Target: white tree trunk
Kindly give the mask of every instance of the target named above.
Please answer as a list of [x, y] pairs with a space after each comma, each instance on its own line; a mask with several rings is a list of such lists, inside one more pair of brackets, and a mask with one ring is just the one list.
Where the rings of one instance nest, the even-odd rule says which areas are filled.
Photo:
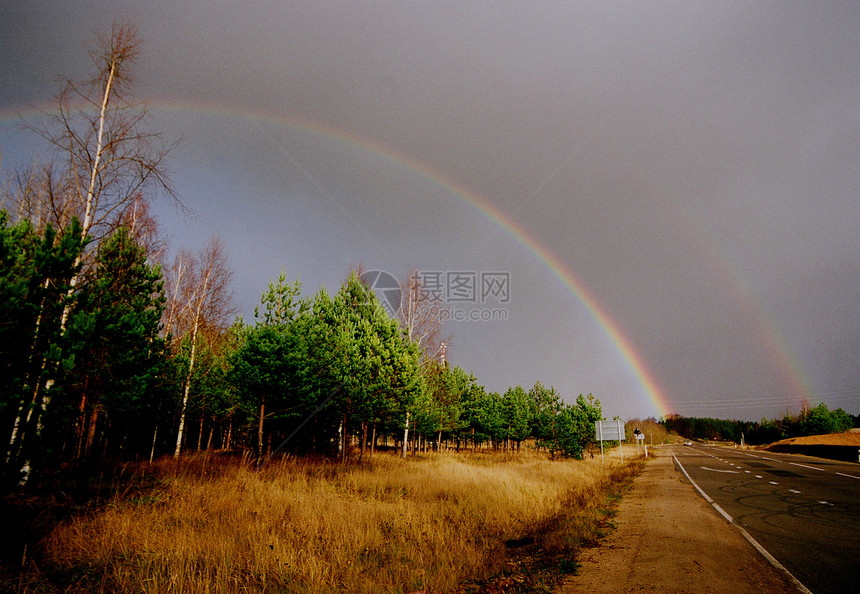
[[187, 406], [189, 398], [191, 382], [195, 364], [197, 345], [197, 333], [199, 326], [199, 316], [196, 316], [195, 323], [192, 331], [191, 346], [191, 351], [189, 359], [189, 367], [185, 378], [178, 431], [174, 457], [178, 458], [180, 454], [186, 420]]
[[407, 445], [409, 430], [409, 410], [406, 414], [406, 419], [404, 432], [403, 443], [402, 456], [400, 457], [406, 458]]

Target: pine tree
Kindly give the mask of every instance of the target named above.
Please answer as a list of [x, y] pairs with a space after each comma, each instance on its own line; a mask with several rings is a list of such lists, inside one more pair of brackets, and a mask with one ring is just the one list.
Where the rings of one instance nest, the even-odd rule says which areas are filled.
[[4, 391], [2, 406], [3, 431], [5, 450], [6, 478], [16, 482], [23, 470], [25, 479], [33, 458], [43, 452], [40, 435], [46, 413], [50, 407], [46, 385], [67, 358], [61, 347], [61, 315], [64, 308], [70, 305], [75, 296], [69, 294], [70, 281], [77, 272], [76, 262], [84, 246], [76, 218], [59, 234], [50, 223], [39, 232], [27, 219], [13, 226], [9, 225], [7, 216], [3, 212], [0, 216], [0, 257], [5, 265], [0, 276], [0, 292], [7, 301], [0, 318], [0, 331], [3, 336], [2, 368]]
[[74, 440], [73, 450], [77, 458], [91, 455], [98, 444], [100, 451], [118, 452], [126, 447], [145, 452], [155, 412], [155, 401], [150, 397], [165, 360], [164, 340], [159, 337], [160, 323], [165, 301], [160, 269], [148, 263], [144, 249], [135, 242], [127, 228], [121, 227], [102, 243], [98, 251], [94, 270], [83, 286], [70, 320], [65, 342], [67, 351], [74, 360], [62, 381], [65, 405], [74, 408], [74, 415], [60, 415], [61, 407], [57, 406], [55, 415], [59, 424], [65, 418], [76, 418], [74, 435], [65, 438]]

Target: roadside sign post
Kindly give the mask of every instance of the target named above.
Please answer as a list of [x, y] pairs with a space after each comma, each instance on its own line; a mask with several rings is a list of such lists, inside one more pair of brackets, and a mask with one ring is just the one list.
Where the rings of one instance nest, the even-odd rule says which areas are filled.
[[634, 438], [636, 442], [637, 450], [637, 455], [640, 450], [640, 443], [644, 443], [644, 435], [637, 426], [633, 433]]
[[622, 465], [623, 463], [623, 441], [625, 437], [624, 432], [624, 424], [619, 418], [612, 421], [595, 421], [595, 433], [596, 439], [600, 442], [601, 452], [601, 461], [605, 464], [603, 445], [603, 441], [619, 441]]
[[605, 461], [603, 447], [603, 443], [602, 426], [600, 420], [595, 423], [596, 427], [596, 438], [600, 445], [601, 457], [601, 461], [605, 466]]

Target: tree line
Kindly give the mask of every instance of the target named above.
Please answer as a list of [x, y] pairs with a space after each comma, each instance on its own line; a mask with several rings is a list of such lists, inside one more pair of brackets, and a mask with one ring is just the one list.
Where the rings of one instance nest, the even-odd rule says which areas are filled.
[[[396, 448], [403, 453], [450, 448], [518, 450], [527, 438], [554, 456], [580, 456], [593, 437], [594, 422], [602, 417], [600, 402], [589, 394], [568, 405], [555, 390], [538, 383], [529, 390], [516, 386], [501, 394], [485, 390], [471, 373], [423, 353], [396, 317], [391, 317], [354, 271], [333, 296], [323, 288], [311, 298], [302, 298], [300, 282], [288, 283], [282, 274], [263, 294], [252, 325], [240, 319], [227, 326], [209, 275], [223, 266], [223, 252], [210, 246], [199, 258], [176, 262], [171, 282], [165, 282], [162, 266], [151, 262], [125, 222], [101, 241], [85, 271], [78, 262], [89, 238], [81, 239], [77, 219], [58, 233], [48, 223], [40, 233], [28, 218], [12, 224], [7, 211], [0, 211], [0, 292], [4, 300], [0, 330], [4, 371], [2, 412], [7, 480], [17, 479], [21, 470], [180, 453], [184, 450], [237, 449], [252, 452], [258, 460], [282, 452], [340, 457], [371, 455], [376, 447]], [[194, 280], [168, 297], [167, 292], [182, 280], [177, 271]]]
[[829, 410], [823, 402], [814, 407], [804, 404], [800, 413], [796, 415], [787, 414], [781, 419], [763, 419], [759, 422], [690, 417], [673, 414], [668, 415], [660, 421], [668, 430], [686, 438], [722, 441], [744, 442], [753, 445], [760, 445], [794, 437], [845, 432], [856, 426], [860, 426], [860, 417], [850, 415], [842, 409]]
[[55, 100], [56, 111], [31, 128], [54, 149], [53, 160], [3, 178], [0, 218], [0, 380], [0, 438], [3, 444], [3, 481], [11, 485], [35, 472], [218, 448], [252, 453], [259, 462], [276, 453], [314, 454], [339, 457], [370, 456], [377, 447], [396, 448], [403, 455], [429, 449], [485, 447], [513, 451], [528, 439], [554, 456], [581, 456], [602, 413], [599, 401], [589, 394], [568, 405], [556, 391], [538, 383], [529, 390], [516, 386], [501, 394], [486, 390], [472, 374], [437, 358], [439, 319], [416, 317], [415, 298], [421, 288], [406, 284], [402, 310], [391, 317], [355, 271], [332, 296], [324, 288], [311, 297], [302, 296], [300, 283], [281, 276], [266, 288], [251, 323], [236, 318], [229, 289], [231, 272], [222, 243], [215, 237], [198, 255], [179, 250], [170, 261], [149, 209], [151, 201], [163, 195], [182, 206], [162, 168], [173, 146], [148, 130], [146, 108], [129, 100], [139, 43], [134, 26], [119, 24], [92, 51], [95, 76], [85, 84], [68, 81]]
[[487, 391], [472, 374], [429, 355], [410, 336], [401, 319], [390, 316], [354, 271], [333, 297], [323, 288], [312, 298], [300, 298], [300, 282], [287, 283], [283, 275], [269, 285], [256, 312], [254, 325], [234, 325], [234, 349], [227, 358], [228, 375], [237, 396], [244, 403], [243, 418], [257, 423], [253, 449], [261, 456], [282, 446], [296, 452], [346, 455], [353, 443], [362, 457], [381, 445], [405, 452], [430, 449], [490, 447], [497, 450], [518, 450], [524, 440], [532, 438], [552, 455], [581, 456], [581, 447], [589, 443], [594, 420], [601, 414], [599, 400], [581, 395], [574, 404], [566, 404], [555, 390], [538, 383], [528, 391], [518, 386], [502, 394]]

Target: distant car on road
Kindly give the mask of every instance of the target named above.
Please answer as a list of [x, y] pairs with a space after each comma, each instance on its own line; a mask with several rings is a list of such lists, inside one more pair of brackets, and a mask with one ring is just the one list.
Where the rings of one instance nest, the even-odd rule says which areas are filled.
[[693, 444], [693, 442], [689, 440], [686, 440], [684, 443], [685, 446], [692, 446]]

